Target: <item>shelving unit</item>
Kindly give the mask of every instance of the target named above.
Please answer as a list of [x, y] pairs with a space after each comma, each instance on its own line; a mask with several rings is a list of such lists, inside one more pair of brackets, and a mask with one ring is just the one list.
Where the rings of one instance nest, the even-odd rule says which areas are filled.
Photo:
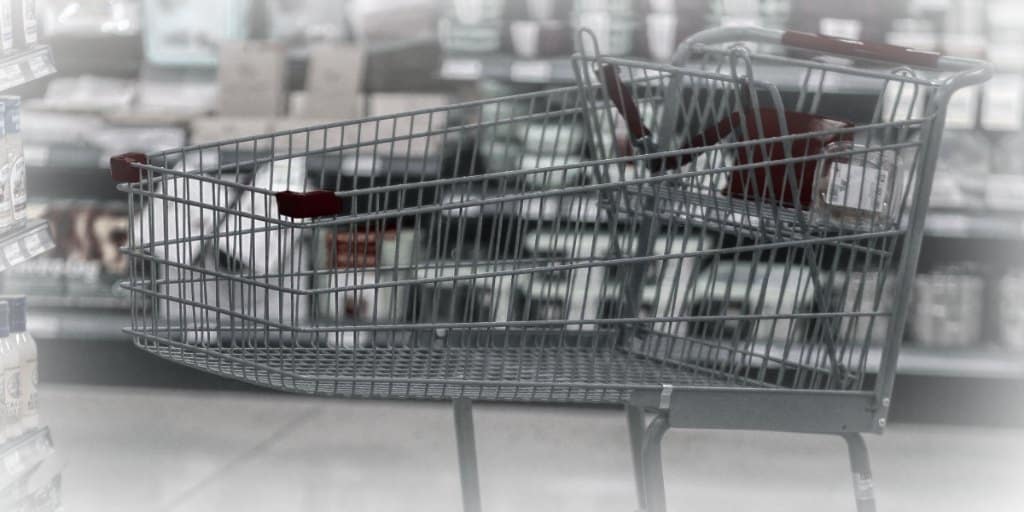
[[[49, 429], [43, 425], [0, 444], [0, 510], [56, 510], [60, 508], [59, 490], [60, 470], [53, 467], [59, 465], [54, 456], [54, 446]], [[0, 234], [0, 273], [52, 249], [56, 246], [48, 221], [41, 219], [31, 219]], [[30, 47], [0, 56], [0, 90], [6, 90], [55, 73], [54, 59], [49, 46], [37, 44]]]

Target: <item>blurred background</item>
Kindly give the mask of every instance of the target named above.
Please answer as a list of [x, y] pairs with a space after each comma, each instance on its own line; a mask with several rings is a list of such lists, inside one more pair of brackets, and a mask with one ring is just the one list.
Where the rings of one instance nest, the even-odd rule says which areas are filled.
[[[120, 328], [128, 323], [127, 296], [116, 284], [126, 271], [126, 258], [118, 252], [129, 228], [127, 205], [106, 174], [109, 156], [127, 152], [144, 152], [347, 119], [574, 84], [570, 58], [575, 28], [594, 29], [603, 52], [665, 62], [680, 41], [703, 28], [724, 25], [758, 25], [889, 43], [992, 61], [998, 74], [984, 86], [960, 91], [949, 106], [911, 313], [890, 420], [894, 423], [1010, 429], [1024, 428], [1024, 154], [1024, 9], [1018, 0], [388, 0], [37, 0], [34, 5], [39, 38], [0, 55], [0, 85], [21, 98], [21, 126], [28, 195], [28, 223], [0, 241], [4, 270], [0, 275], [0, 293], [28, 295], [28, 327], [38, 343], [41, 385], [54, 385], [50, 406], [44, 392], [41, 407], [59, 421], [71, 414], [56, 404], [78, 403], [75, 387], [101, 385], [120, 390], [151, 389], [253, 390], [247, 386], [176, 367], [134, 350]], [[831, 90], [835, 100], [856, 106], [859, 92], [838, 82]]]

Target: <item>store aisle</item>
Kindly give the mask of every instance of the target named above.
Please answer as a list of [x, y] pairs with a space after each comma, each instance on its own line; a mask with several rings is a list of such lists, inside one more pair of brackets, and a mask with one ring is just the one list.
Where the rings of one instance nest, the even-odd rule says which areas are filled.
[[[208, 511], [238, 510], [265, 511], [296, 510], [451, 511], [460, 509], [451, 415], [446, 404], [325, 400], [269, 394], [198, 392], [48, 385], [40, 391], [44, 418], [51, 426], [58, 455], [64, 460], [63, 499], [68, 511], [159, 510]], [[485, 507], [489, 511], [626, 511], [635, 510], [623, 416], [614, 410], [537, 407], [480, 406], [476, 415]], [[670, 503], [687, 510], [832, 511], [853, 510], [844, 449], [838, 438], [771, 434], [676, 431], [666, 437], [666, 463]], [[883, 511], [1024, 511], [1024, 496], [1019, 473], [1024, 461], [1024, 432], [898, 425], [882, 437], [869, 437]]]

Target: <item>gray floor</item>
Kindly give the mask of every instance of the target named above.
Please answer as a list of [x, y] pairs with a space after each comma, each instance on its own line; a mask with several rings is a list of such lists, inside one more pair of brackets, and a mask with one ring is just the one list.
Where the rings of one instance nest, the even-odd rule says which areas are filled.
[[[67, 511], [162, 510], [216, 511], [237, 510], [266, 511], [296, 510], [457, 511], [460, 507], [450, 408], [442, 404], [327, 400], [267, 394], [166, 391], [51, 385], [43, 387], [40, 398], [45, 421], [50, 424], [63, 463], [63, 498]], [[623, 416], [615, 411], [517, 406], [478, 406], [476, 417], [485, 509], [489, 511], [634, 511], [635, 507]], [[755, 433], [674, 431], [667, 436], [665, 459], [670, 507], [676, 510], [853, 511], [844, 445], [838, 438]], [[896, 425], [885, 436], [869, 438], [881, 511], [1024, 511], [1024, 431]]]

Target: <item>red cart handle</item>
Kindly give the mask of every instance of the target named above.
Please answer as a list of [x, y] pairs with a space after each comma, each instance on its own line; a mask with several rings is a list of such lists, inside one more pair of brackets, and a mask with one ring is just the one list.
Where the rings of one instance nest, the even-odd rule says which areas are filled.
[[603, 83], [608, 96], [625, 120], [631, 138], [636, 141], [650, 135], [649, 129], [644, 125], [636, 103], [631, 93], [627, 91], [622, 81], [618, 75], [618, 68], [611, 64], [605, 64], [601, 70]]
[[284, 191], [275, 193], [279, 214], [294, 218], [308, 218], [332, 216], [339, 215], [342, 211], [342, 200], [332, 192], [321, 190], [306, 192], [300, 192]]
[[943, 56], [939, 53], [874, 42], [868, 42], [797, 31], [787, 31], [757, 27], [743, 26], [732, 26], [707, 29], [692, 35], [679, 45], [672, 61], [677, 65], [682, 64], [687, 48], [697, 44], [711, 45], [745, 41], [781, 45], [822, 53], [888, 62], [916, 67], [952, 70], [971, 69], [984, 66], [982, 62]]
[[843, 56], [889, 62], [924, 68], [938, 68], [941, 54], [936, 52], [920, 50], [889, 44], [862, 41], [796, 31], [785, 31], [781, 37], [781, 44], [791, 47]]
[[117, 183], [135, 183], [140, 181], [141, 177], [140, 169], [134, 164], [148, 164], [148, 158], [146, 154], [142, 153], [133, 152], [114, 156], [110, 158], [110, 169], [112, 179]]

